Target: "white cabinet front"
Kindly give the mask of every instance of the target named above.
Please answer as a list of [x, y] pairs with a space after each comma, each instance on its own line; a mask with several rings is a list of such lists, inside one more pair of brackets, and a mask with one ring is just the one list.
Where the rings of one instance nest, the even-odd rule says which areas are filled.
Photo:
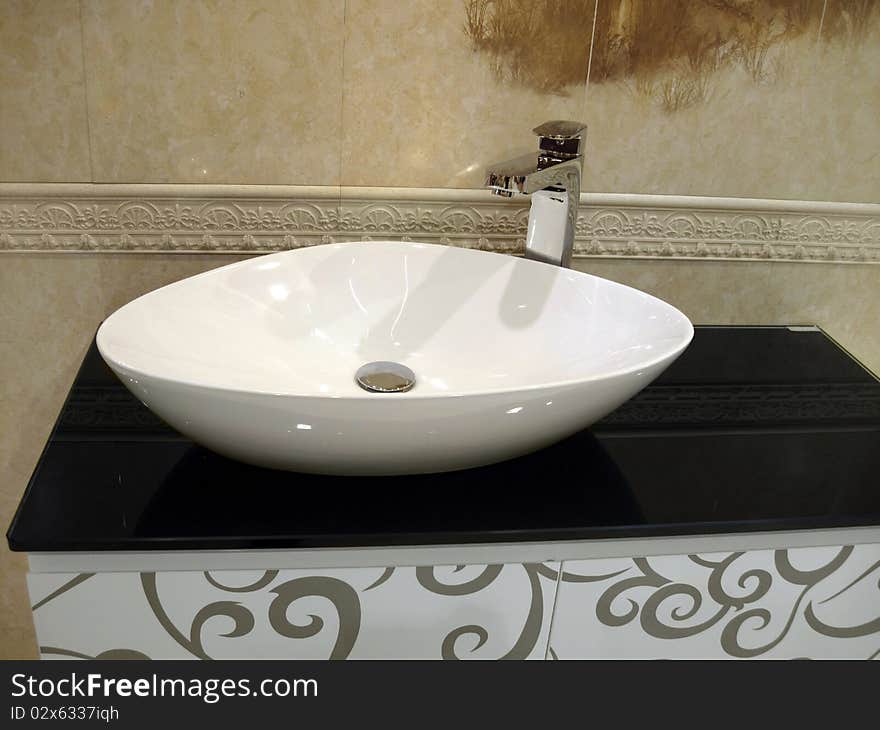
[[564, 562], [548, 654], [553, 658], [877, 658], [880, 654], [880, 544], [635, 558], [568, 561]]
[[30, 573], [28, 580], [42, 658], [243, 658], [545, 658], [556, 585], [558, 564], [467, 565], [463, 566], [200, 572]]

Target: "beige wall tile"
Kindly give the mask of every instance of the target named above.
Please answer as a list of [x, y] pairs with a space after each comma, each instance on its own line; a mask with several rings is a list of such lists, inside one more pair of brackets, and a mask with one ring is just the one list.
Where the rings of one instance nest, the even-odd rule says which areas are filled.
[[755, 262], [699, 262], [587, 259], [574, 259], [574, 268], [646, 291], [676, 306], [696, 324], [745, 324], [766, 323], [766, 311], [765, 300], [771, 266]]
[[[403, 3], [392, 0], [348, 0], [346, 15], [343, 128], [344, 132], [342, 185], [449, 187], [482, 187], [486, 164], [537, 148], [530, 129], [549, 118], [576, 118], [582, 107], [582, 90], [578, 86], [563, 94], [535, 90], [515, 80], [500, 80], [492, 68], [492, 57], [474, 51], [465, 31], [465, 5], [458, 0], [419, 0]], [[578, 59], [585, 79], [590, 36], [583, 38]], [[548, 28], [543, 42], [552, 45], [557, 28]]]
[[[812, 0], [788, 5], [762, 0], [739, 5], [754, 15], [754, 22], [734, 21], [734, 11], [703, 0], [676, 0], [682, 12], [661, 14], [641, 35], [633, 31], [649, 8], [663, 9], [655, 0], [608, 0], [601, 4], [597, 36], [618, 33], [635, 40], [625, 62], [603, 50], [603, 38], [597, 38], [585, 115], [592, 129], [585, 172], [585, 189], [591, 191], [755, 197], [876, 202], [880, 197], [880, 82], [880, 3], [848, 3], [874, 9], [860, 20], [855, 18], [857, 33], [843, 21], [826, 24], [822, 41], [817, 43], [823, 0]], [[716, 52], [699, 53], [692, 29], [704, 28], [711, 47], [711, 35], [719, 31], [726, 41]], [[786, 13], [796, 14], [802, 10], [801, 31], [790, 31]], [[851, 18], [852, 13], [837, 13], [833, 17]], [[841, 5], [842, 0], [829, 0], [829, 7]]]
[[818, 264], [802, 265], [786, 263], [772, 266], [766, 301], [768, 307], [777, 321], [789, 322], [815, 323], [822, 327], [845, 348], [874, 372], [880, 374], [880, 266]]
[[[61, 0], [5, 0], [0, 25], [0, 180], [43, 181], [274, 183], [480, 187], [487, 163], [534, 147], [530, 127], [549, 118], [582, 118], [589, 123], [584, 189], [598, 191], [866, 201], [880, 201], [880, 82], [880, 2], [828, 1], [821, 35], [818, 26], [825, 0], [808, 0], [784, 6], [775, 0], [741, 4], [755, 19], [735, 20], [736, 13], [708, 0], [669, 0], [656, 22], [623, 53], [608, 53], [609, 39], [624, 39], [647, 9], [662, 6], [652, 0], [610, 0], [600, 3], [590, 85], [584, 89], [595, 0], [525, 4], [509, 0], [217, 0], [121, 2]], [[468, 9], [495, 13], [504, 23], [482, 36], [468, 31]], [[724, 43], [705, 51], [683, 27], [721, 31]]]
[[0, 181], [90, 181], [89, 149], [78, 0], [4, 0], [0, 9]]
[[343, 0], [158, 0], [138, 3], [84, 0], [83, 17], [95, 182], [191, 182], [337, 185], [339, 177]]
[[880, 266], [866, 265], [697, 261], [657, 261], [586, 259], [575, 259], [574, 268], [638, 288], [659, 297], [679, 308], [696, 324], [818, 325], [873, 371], [880, 374]]

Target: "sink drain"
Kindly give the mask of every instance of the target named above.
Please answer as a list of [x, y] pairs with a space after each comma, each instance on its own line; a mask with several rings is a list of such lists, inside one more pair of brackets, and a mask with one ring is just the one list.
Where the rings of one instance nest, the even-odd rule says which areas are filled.
[[356, 381], [361, 388], [370, 392], [385, 393], [395, 393], [409, 391], [415, 384], [416, 380], [414, 372], [409, 368], [399, 363], [388, 361], [377, 361], [365, 364], [358, 369], [355, 375]]

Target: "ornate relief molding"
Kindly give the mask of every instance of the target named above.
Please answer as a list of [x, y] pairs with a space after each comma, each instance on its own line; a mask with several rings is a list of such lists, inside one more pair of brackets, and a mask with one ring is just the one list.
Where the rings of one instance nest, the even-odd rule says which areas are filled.
[[[35, 184], [0, 184], [0, 252], [91, 252], [254, 253], [280, 251], [328, 242], [385, 238], [415, 240], [517, 254], [524, 245], [528, 211], [528, 199], [503, 200], [480, 190], [277, 186]], [[583, 257], [620, 258], [880, 263], [880, 204], [865, 204], [671, 196], [583, 194], [577, 225], [575, 255]]]

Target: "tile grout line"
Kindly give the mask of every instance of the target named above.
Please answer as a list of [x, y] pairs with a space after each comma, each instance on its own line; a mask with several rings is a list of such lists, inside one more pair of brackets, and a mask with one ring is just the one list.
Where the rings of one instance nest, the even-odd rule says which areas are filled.
[[600, 0], [595, 0], [593, 17], [588, 58], [587, 74], [584, 88], [583, 101], [583, 105], [584, 113], [586, 113], [587, 107], [587, 102], [590, 80], [593, 50], [595, 39], [595, 34], [598, 10]]
[[78, 14], [80, 31], [81, 47], [81, 58], [83, 78], [84, 96], [86, 124], [89, 164], [89, 180], [94, 183], [95, 181], [92, 143], [91, 122], [90, 116], [88, 86], [88, 76], [86, 62], [86, 48], [83, 18], [83, 0], [78, 0]]
[[346, 44], [348, 13], [348, 0], [343, 0], [342, 38], [341, 59], [340, 96], [340, 130], [338, 151], [339, 155], [337, 185], [338, 190], [337, 207], [337, 220], [341, 219], [342, 213], [342, 202], [344, 155], [344, 148], [346, 143], [345, 124], [345, 89], [346, 67]]

